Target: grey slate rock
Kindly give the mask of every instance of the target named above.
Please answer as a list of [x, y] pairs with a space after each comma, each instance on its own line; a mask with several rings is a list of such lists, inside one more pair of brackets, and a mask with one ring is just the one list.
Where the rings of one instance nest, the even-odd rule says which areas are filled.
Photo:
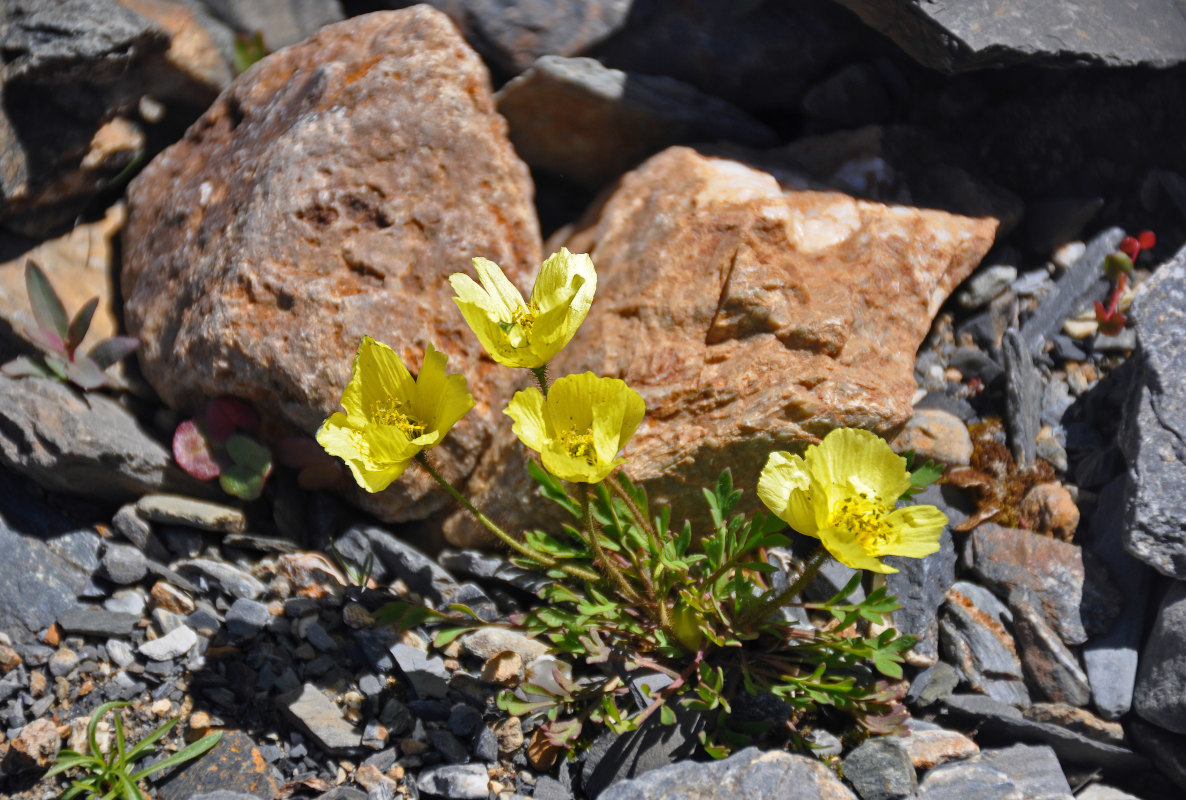
[[532, 795], [533, 800], [572, 800], [573, 794], [571, 790], [559, 781], [548, 775], [543, 775], [536, 781], [536, 785]]
[[256, 578], [232, 565], [203, 558], [197, 558], [178, 561], [173, 567], [181, 574], [196, 580], [195, 575], [213, 582], [229, 595], [238, 598], [254, 599], [262, 595], [266, 587]]
[[912, 2], [908, 0], [838, 0], [856, 13], [871, 27], [890, 36], [907, 53], [926, 66], [945, 72], [1030, 64], [1049, 66], [1169, 67], [1186, 60], [1186, 18], [1174, 0], [1124, 0], [1120, 2], [1093, 2], [1025, 3], [1008, 7], [1009, 13], [1000, 13], [1001, 6], [987, 0], [953, 3]]
[[137, 501], [136, 506], [138, 513], [147, 520], [158, 523], [183, 526], [199, 530], [226, 533], [240, 533], [245, 530], [246, 518], [243, 510], [224, 504], [176, 494], [157, 493], [146, 495]]
[[108, 544], [105, 548], [102, 558], [102, 564], [104, 573], [108, 579], [117, 584], [124, 585], [133, 584], [141, 580], [148, 572], [147, 559], [142, 551], [133, 546], [117, 544]]
[[1186, 248], [1182, 249], [1141, 286], [1131, 307], [1131, 317], [1138, 331], [1137, 378], [1135, 390], [1130, 397], [1118, 439], [1133, 477], [1126, 505], [1126, 548], [1133, 554], [1162, 573], [1178, 580], [1186, 580], [1186, 519], [1181, 512], [1181, 502], [1186, 493], [1186, 349], [1181, 345], [1186, 335]]
[[546, 169], [594, 189], [606, 184], [647, 157], [671, 145], [707, 141], [725, 140], [756, 147], [771, 147], [780, 141], [773, 131], [748, 114], [719, 99], [669, 77], [629, 73], [606, 67], [593, 58], [568, 58], [547, 54], [500, 89], [495, 98], [498, 110], [508, 121], [510, 139], [520, 157], [533, 167]]
[[1035, 458], [1036, 440], [1039, 429], [1041, 405], [1041, 382], [1030, 352], [1019, 333], [1012, 329], [1005, 332], [1002, 342], [1002, 353], [1005, 370], [1005, 388], [1006, 423], [1011, 451], [1018, 464], [1027, 465]]
[[181, 657], [191, 650], [199, 641], [198, 635], [188, 626], [181, 625], [158, 639], [146, 641], [137, 648], [140, 653], [153, 661], [163, 662], [168, 661]]
[[1094, 300], [1103, 298], [1110, 285], [1103, 271], [1103, 264], [1106, 256], [1114, 251], [1125, 233], [1119, 228], [1109, 228], [1096, 236], [1089, 242], [1086, 250], [1067, 272], [1056, 281], [1054, 290], [1038, 307], [1022, 326], [1021, 337], [1032, 353], [1038, 353], [1041, 349], [1043, 342], [1061, 328], [1066, 319]]
[[399, 539], [385, 529], [371, 525], [355, 525], [346, 531], [334, 544], [340, 549], [349, 548], [349, 552], [374, 552], [375, 559], [385, 567], [390, 577], [402, 579], [412, 591], [430, 600], [439, 607], [451, 603], [459, 589], [457, 581], [444, 569], [432, 559], [417, 549]]
[[810, 798], [814, 800], [856, 800], [856, 796], [826, 767], [816, 759], [780, 751], [763, 752], [751, 746], [722, 760], [710, 762], [684, 761], [649, 772], [640, 777], [616, 783], [597, 796], [599, 800], [735, 800], [740, 797], [749, 800], [787, 800], [791, 798]]
[[368, 796], [367, 793], [355, 788], [347, 786], [341, 786], [334, 788], [323, 794], [318, 796], [315, 800], [366, 800]]
[[945, 659], [957, 667], [972, 688], [1010, 705], [1029, 705], [1030, 699], [1024, 681], [1023, 669], [1011, 637], [1000, 620], [961, 591], [961, 584], [956, 584], [949, 593], [939, 619], [940, 647]]
[[416, 784], [421, 794], [451, 800], [485, 800], [489, 795], [488, 784], [489, 780], [486, 767], [480, 764], [466, 764], [464, 765], [447, 765], [428, 768], [420, 772]]
[[139, 514], [135, 503], [127, 503], [120, 508], [112, 518], [112, 526], [129, 541], [153, 560], [164, 562], [169, 560], [168, 551], [155, 533], [150, 523]]
[[917, 777], [909, 755], [901, 744], [892, 738], [874, 738], [867, 740], [850, 752], [843, 761], [843, 773], [863, 800], [894, 800], [912, 795], [917, 787]]
[[1072, 800], [1071, 790], [1054, 750], [1047, 746], [1016, 745], [1008, 748], [982, 751], [978, 757], [980, 761], [1005, 773], [1028, 800]]
[[105, 609], [77, 606], [66, 610], [58, 615], [57, 621], [65, 633], [107, 637], [116, 636], [126, 636], [132, 632], [141, 618], [141, 615], [109, 611]]
[[0, 431], [0, 464], [37, 482], [48, 490], [83, 496], [107, 503], [132, 500], [152, 491], [212, 491], [184, 473], [174, 462], [168, 448], [144, 432], [135, 417], [111, 397], [98, 393], [79, 393], [61, 381], [38, 378], [15, 379], [0, 375], [0, 417], [7, 421]]
[[543, 586], [555, 582], [540, 573], [528, 571], [515, 566], [504, 558], [493, 554], [469, 550], [459, 551], [446, 549], [439, 554], [438, 561], [443, 568], [455, 574], [467, 574], [475, 578], [492, 579], [505, 583], [516, 589], [535, 595]]
[[240, 640], [251, 638], [259, 633], [272, 623], [274, 618], [270, 612], [267, 604], [246, 598], [237, 598], [228, 611], [225, 618], [227, 630], [233, 639]]
[[1153, 571], [1147, 564], [1136, 559], [1124, 549], [1124, 504], [1127, 476], [1121, 476], [1106, 485], [1100, 493], [1096, 511], [1092, 518], [1088, 546], [1106, 567], [1113, 581], [1123, 596], [1123, 604], [1115, 622], [1107, 632], [1091, 638], [1084, 644], [1082, 652], [1085, 669], [1090, 683], [1093, 702], [1100, 715], [1106, 719], [1117, 720], [1131, 709], [1138, 665], [1138, 653], [1143, 633], [1149, 587], [1153, 578]]
[[910, 686], [905, 699], [908, 704], [915, 708], [925, 708], [938, 702], [945, 701], [954, 691], [960, 682], [960, 672], [954, 667], [944, 661], [940, 661], [916, 675]]
[[423, 651], [405, 644], [397, 643], [390, 648], [390, 653], [399, 669], [411, 685], [412, 690], [421, 698], [445, 698], [450, 675], [441, 658], [436, 656], [429, 656]]
[[698, 735], [705, 722], [699, 714], [676, 707], [676, 725], [662, 726], [657, 715], [651, 715], [638, 729], [619, 735], [606, 732], [591, 745], [582, 768], [582, 785], [589, 796], [607, 796], [601, 793], [609, 786], [656, 771], [693, 757], [698, 749]]
[[1163, 599], [1147, 642], [1141, 655], [1133, 699], [1133, 707], [1142, 718], [1160, 727], [1179, 734], [1186, 734], [1186, 583], [1175, 582]]
[[260, 31], [270, 52], [307, 39], [323, 26], [344, 19], [339, 0], [266, 0], [262, 2], [239, 2], [235, 0], [199, 0], [209, 13], [235, 31]]
[[337, 706], [315, 684], [307, 683], [294, 691], [281, 697], [276, 700], [288, 716], [310, 734], [326, 752], [335, 753], [348, 752], [361, 745], [363, 735], [354, 725], [344, 718]]
[[[938, 610], [955, 579], [956, 552], [949, 531], [945, 529], [940, 539], [940, 550], [922, 559], [888, 556], [884, 562], [900, 571], [886, 576], [886, 586], [889, 593], [897, 598], [902, 607], [893, 612], [893, 626], [901, 633], [918, 637], [918, 641], [911, 650], [910, 663], [918, 665], [933, 665], [938, 657]], [[923, 497], [942, 494], [938, 486], [932, 485], [914, 499], [916, 503], [929, 504], [930, 500]]]
[[1013, 627], [1014, 637], [1029, 684], [1052, 702], [1069, 704], [1075, 706], [1086, 706], [1092, 697], [1087, 676], [1074, 653], [1064, 644], [1056, 632], [1046, 623], [1035, 593], [1027, 587], [1016, 587], [1010, 592], [1009, 605], [1013, 613]]
[[947, 714], [953, 718], [975, 726], [981, 734], [977, 737], [979, 742], [1020, 742], [1049, 745], [1063, 764], [1088, 766], [1123, 773], [1148, 768], [1148, 760], [1127, 748], [1105, 743], [1057, 725], [1026, 719], [1018, 709], [982, 695], [954, 694], [945, 703]]

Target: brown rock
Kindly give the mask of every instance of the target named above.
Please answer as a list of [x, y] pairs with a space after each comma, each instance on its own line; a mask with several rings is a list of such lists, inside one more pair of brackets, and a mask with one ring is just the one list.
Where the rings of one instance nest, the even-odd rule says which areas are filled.
[[1056, 538], [1065, 542], [1071, 542], [1080, 520], [1080, 513], [1077, 505], [1070, 492], [1058, 483], [1042, 483], [1031, 488], [1022, 500], [1019, 510], [1023, 518], [1029, 522], [1033, 530]]
[[913, 765], [917, 769], [927, 770], [946, 762], [971, 757], [979, 752], [979, 747], [974, 741], [963, 734], [952, 730], [937, 728], [919, 728], [911, 725], [909, 737], [905, 737], [900, 741], [905, 747]]
[[526, 752], [527, 758], [532, 767], [540, 771], [550, 770], [557, 762], [562, 751], [560, 747], [550, 742], [542, 730], [538, 728], [532, 733], [527, 745]]
[[1034, 591], [1046, 621], [1068, 645], [1082, 644], [1090, 633], [1101, 633], [1107, 630], [1118, 612], [1121, 598], [1110, 582], [1103, 567], [1077, 545], [1058, 541], [1029, 531], [1004, 527], [985, 522], [974, 530], [966, 545], [965, 558], [972, 570], [989, 585], [1006, 595], [1014, 586], [1028, 587]]
[[6, 675], [22, 663], [22, 658], [16, 650], [9, 645], [4, 643], [0, 643], [0, 675]]
[[1031, 685], [1037, 687], [1048, 698], [1056, 703], [1083, 706], [1090, 702], [1091, 694], [1088, 678], [1077, 656], [1062, 641], [1059, 636], [1046, 622], [1034, 592], [1026, 587], [1016, 587], [1009, 594], [1009, 605], [1013, 612], [1013, 626], [1014, 636], [1027, 677]]
[[69, 314], [73, 314], [94, 296], [100, 298], [85, 345], [88, 348], [98, 341], [117, 333], [118, 324], [112, 303], [114, 288], [112, 284], [113, 238], [122, 227], [126, 218], [126, 209], [121, 203], [108, 210], [102, 220], [77, 226], [70, 233], [42, 243], [22, 254], [0, 265], [0, 318], [17, 332], [27, 327], [35, 327], [25, 283], [25, 265], [28, 260], [34, 261], [46, 274]]
[[1022, 715], [1029, 720], [1057, 725], [1101, 742], [1119, 746], [1125, 745], [1126, 741], [1124, 726], [1119, 722], [1105, 720], [1084, 709], [1060, 703], [1037, 703], [1021, 710]]
[[[570, 238], [569, 250], [590, 252], [599, 272], [598, 293], [581, 331], [551, 365], [554, 376], [588, 370], [623, 379], [647, 401], [647, 415], [626, 451], [628, 474], [644, 483], [650, 497], [684, 503], [675, 518], [703, 509], [700, 487], [712, 485], [723, 466], [731, 466], [735, 485], [750, 489], [772, 449], [801, 450], [837, 426], [855, 426], [890, 435], [911, 416], [914, 357], [936, 311], [955, 285], [971, 272], [992, 243], [997, 221], [860, 201], [838, 193], [783, 191], [773, 175], [732, 160], [708, 157], [678, 146], [656, 156], [625, 177], [592, 226]], [[504, 432], [469, 486], [488, 515], [513, 527], [523, 523], [531, 483], [523, 478], [520, 454], [506, 455], [514, 437]], [[445, 535], [459, 547], [481, 537], [472, 521], [459, 515], [450, 520]], [[742, 501], [755, 502], [749, 490]]]
[[40, 718], [33, 721], [23, 727], [20, 734], [12, 741], [10, 757], [16, 759], [20, 767], [46, 769], [53, 763], [61, 746], [61, 738], [54, 722], [46, 718]]
[[[495, 113], [486, 69], [444, 15], [425, 6], [371, 14], [326, 27], [311, 39], [265, 58], [231, 85], [182, 140], [157, 157], [132, 184], [122, 277], [128, 328], [144, 342], [139, 357], [145, 376], [169, 405], [194, 409], [208, 398], [226, 393], [251, 401], [267, 418], [311, 433], [338, 405], [360, 339], [367, 334], [390, 344], [415, 372], [430, 341], [450, 356], [450, 370], [465, 373], [478, 405], [451, 431], [437, 460], [451, 480], [471, 472], [508, 398], [512, 373], [480, 358], [481, 348], [454, 307], [447, 277], [480, 254], [502, 265], [511, 279], [526, 287], [541, 258], [530, 178], [506, 139], [506, 123]], [[449, 501], [423, 472], [413, 469], [386, 492], [363, 501], [388, 521], [423, 518]]]
[[512, 716], [496, 722], [492, 729], [495, 734], [500, 755], [507, 756], [515, 752], [523, 745], [524, 739], [520, 718]]
[[163, 581], [157, 581], [151, 589], [150, 594], [155, 606], [179, 614], [191, 614], [196, 608], [196, 603], [187, 593]]
[[916, 409], [903, 430], [891, 442], [894, 451], [901, 453], [912, 449], [919, 459], [929, 459], [949, 465], [969, 465], [973, 449], [973, 444], [965, 424], [956, 416], [940, 409], [925, 408]]
[[522, 678], [524, 666], [522, 656], [511, 650], [493, 655], [484, 663], [481, 675], [483, 680], [495, 685], [512, 687], [518, 685]]

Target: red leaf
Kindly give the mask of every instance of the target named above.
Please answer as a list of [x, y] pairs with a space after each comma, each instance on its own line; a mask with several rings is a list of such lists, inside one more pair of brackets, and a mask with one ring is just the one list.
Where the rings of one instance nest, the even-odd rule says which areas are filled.
[[218, 397], [208, 403], [206, 414], [206, 426], [208, 434], [214, 441], [221, 443], [231, 436], [237, 428], [249, 431], [254, 430], [259, 424], [259, 416], [250, 404], [238, 398], [230, 397]]
[[186, 420], [179, 425], [175, 431], [172, 442], [172, 449], [175, 460], [186, 473], [200, 480], [210, 480], [219, 476], [222, 470], [211, 451], [209, 441], [194, 420]]
[[1154, 232], [1150, 230], [1145, 230], [1138, 234], [1137, 239], [1141, 248], [1145, 250], [1153, 248], [1156, 244], [1156, 236]]

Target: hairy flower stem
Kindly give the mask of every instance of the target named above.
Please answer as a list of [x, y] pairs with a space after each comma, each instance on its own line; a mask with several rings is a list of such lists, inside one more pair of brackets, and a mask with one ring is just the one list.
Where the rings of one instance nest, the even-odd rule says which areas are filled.
[[540, 387], [542, 394], [546, 397], [548, 393], [548, 386], [547, 363], [540, 366], [530, 369]]
[[422, 451], [416, 455], [415, 459], [428, 473], [439, 484], [461, 505], [466, 509], [501, 541], [516, 552], [541, 564], [545, 567], [559, 569], [571, 576], [583, 580], [596, 580], [600, 577], [595, 573], [570, 565], [561, 564], [555, 560], [514, 539], [480, 511], [436, 470], [428, 460], [426, 454]]
[[596, 560], [606, 572], [610, 581], [618, 590], [625, 599], [637, 604], [642, 604], [644, 600], [627, 581], [618, 568], [614, 565], [601, 545], [593, 516], [589, 485], [581, 483], [581, 499], [582, 521]]
[[821, 543], [809, 558], [797, 578], [788, 586], [776, 595], [763, 601], [739, 621], [739, 627], [747, 626], [752, 623], [759, 622], [784, 605], [801, 592], [816, 575], [829, 555], [827, 551]]
[[638, 525], [647, 535], [654, 552], [658, 553], [661, 547], [658, 541], [657, 534], [652, 524], [644, 516], [633, 499], [616, 478], [616, 475], [611, 475], [608, 483], [612, 491], [621, 498]]

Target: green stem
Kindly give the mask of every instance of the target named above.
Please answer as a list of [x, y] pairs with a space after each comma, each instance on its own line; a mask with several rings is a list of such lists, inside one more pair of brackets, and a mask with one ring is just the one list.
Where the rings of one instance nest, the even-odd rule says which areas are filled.
[[739, 621], [739, 628], [764, 619], [801, 592], [816, 575], [829, 555], [821, 543], [809, 558], [798, 577], [785, 589], [768, 599], [763, 600]]
[[581, 483], [581, 496], [582, 518], [596, 560], [606, 572], [610, 580], [625, 599], [637, 604], [642, 604], [643, 600], [626, 580], [618, 568], [614, 565], [601, 545], [599, 536], [595, 526], [590, 497], [590, 488], [589, 484]]
[[595, 573], [569, 565], [562, 564], [513, 538], [480, 511], [435, 469], [428, 460], [426, 454], [422, 451], [415, 456], [415, 460], [461, 505], [465, 508], [503, 543], [524, 557], [529, 558], [549, 568], [557, 568], [569, 575], [584, 580], [596, 580], [599, 576]]
[[543, 395], [546, 397], [548, 393], [548, 385], [547, 364], [542, 365], [534, 368], [530, 368], [530, 370], [536, 379]]
[[652, 547], [652, 551], [656, 554], [662, 549], [658, 540], [657, 533], [652, 525], [645, 517], [629, 494], [620, 483], [618, 477], [621, 470], [617, 470], [608, 480], [610, 487], [623, 501], [638, 525], [647, 535]]

